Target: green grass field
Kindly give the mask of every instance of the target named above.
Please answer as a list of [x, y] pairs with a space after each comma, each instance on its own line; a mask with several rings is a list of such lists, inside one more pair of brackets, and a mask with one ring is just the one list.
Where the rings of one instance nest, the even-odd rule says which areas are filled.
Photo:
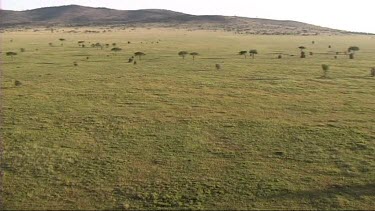
[[[4, 151], [2, 156], [1, 167], [3, 174], [2, 209], [185, 209], [272, 209], [369, 210], [375, 208], [375, 78], [370, 76], [370, 68], [375, 66], [375, 37], [367, 36], [246, 36], [220, 32], [188, 31], [168, 29], [138, 29], [97, 34], [34, 32], [9, 32], [2, 34], [2, 120], [1, 133]], [[347, 55], [340, 55], [334, 60], [335, 51], [344, 51], [352, 44], [361, 47], [354, 60], [349, 60]], [[89, 47], [89, 43], [115, 43], [124, 50], [115, 54], [109, 48], [99, 49]], [[136, 65], [126, 63], [129, 57], [138, 50], [148, 54]], [[259, 54], [253, 59], [237, 55], [239, 50], [257, 49]], [[191, 55], [184, 60], [176, 54], [182, 50], [201, 53], [193, 62]], [[303, 45], [315, 55], [300, 60], [298, 46]], [[322, 64], [330, 65], [329, 78], [323, 78]], [[5, 54], [8, 50], [19, 53], [13, 59]], [[76, 43], [84, 39], [88, 47], [82, 48]], [[214, 64], [221, 64], [222, 70], [216, 70]], [[64, 46], [60, 45], [59, 38], [65, 38]], [[283, 59], [276, 59], [280, 52], [284, 54]], [[21, 81], [22, 86], [15, 86], [15, 80]], [[21, 53], [19, 48], [25, 48], [27, 52]]]

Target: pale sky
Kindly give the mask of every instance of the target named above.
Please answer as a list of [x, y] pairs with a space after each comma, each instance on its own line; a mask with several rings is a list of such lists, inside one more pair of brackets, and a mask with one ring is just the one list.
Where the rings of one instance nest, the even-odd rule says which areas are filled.
[[49, 6], [56, 6], [73, 4], [96, 7], [104, 7], [123, 10], [150, 9], [166, 9], [196, 15], [217, 15], [238, 16], [284, 20], [293, 20], [333, 28], [352, 31], [375, 33], [375, 18], [374, 14], [375, 4], [375, 0], [0, 0], [2, 9], [11, 10], [23, 10], [32, 9]]

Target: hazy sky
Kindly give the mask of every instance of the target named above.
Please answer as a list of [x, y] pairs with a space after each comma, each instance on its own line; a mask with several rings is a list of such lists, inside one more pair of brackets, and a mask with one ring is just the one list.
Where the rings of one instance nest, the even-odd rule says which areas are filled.
[[97, 7], [105, 7], [117, 9], [131, 10], [138, 9], [167, 9], [197, 15], [220, 15], [252, 17], [287, 20], [293, 20], [334, 28], [353, 31], [368, 32], [375, 33], [374, 12], [375, 4], [375, 0], [0, 0], [3, 9], [14, 10], [23, 10], [43, 7], [74, 4]]

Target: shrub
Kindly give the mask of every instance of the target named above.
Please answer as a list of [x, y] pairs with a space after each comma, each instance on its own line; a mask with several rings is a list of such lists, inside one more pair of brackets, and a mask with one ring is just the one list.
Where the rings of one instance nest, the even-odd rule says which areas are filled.
[[20, 48], [20, 52], [25, 52], [26, 51], [25, 48]]
[[330, 67], [328, 66], [330, 65], [323, 64], [322, 67], [323, 73], [323, 77], [326, 78], [328, 77], [328, 72]]
[[278, 55], [278, 59], [282, 59], [282, 55], [280, 55], [282, 54]]
[[220, 64], [216, 64], [215, 66], [216, 70], [221, 70], [221, 65]]
[[375, 77], [375, 67], [371, 69], [371, 76], [374, 77]]
[[78, 63], [77, 62], [73, 62], [74, 67], [75, 66], [78, 66]]
[[16, 79], [14, 83], [16, 87], [17, 86], [21, 86], [23, 84], [19, 81], [17, 80]]

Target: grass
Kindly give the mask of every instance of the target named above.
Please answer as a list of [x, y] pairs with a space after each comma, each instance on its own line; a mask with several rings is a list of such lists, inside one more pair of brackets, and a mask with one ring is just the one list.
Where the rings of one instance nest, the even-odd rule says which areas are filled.
[[[375, 50], [374, 37], [366, 36], [244, 36], [218, 32], [189, 31], [166, 29], [138, 29], [97, 34], [76, 34], [40, 32], [8, 32], [2, 35], [2, 52], [15, 51], [21, 48], [27, 49], [12, 59], [2, 54], [2, 108], [3, 122], [1, 130], [4, 148], [1, 164], [3, 178], [2, 209], [173, 209], [300, 209], [369, 210], [375, 208], [375, 162], [373, 157], [375, 150], [375, 84], [368, 71], [374, 66]], [[124, 50], [115, 54], [109, 49], [80, 48], [77, 43], [80, 39], [93, 43], [115, 43]], [[335, 60], [335, 51], [345, 51], [351, 44], [361, 47], [354, 60], [349, 60], [347, 55], [341, 55]], [[135, 65], [126, 63], [130, 57], [138, 50], [147, 54]], [[259, 54], [253, 59], [245, 59], [237, 52], [256, 48]], [[184, 60], [176, 54], [183, 50], [200, 53], [193, 63], [191, 55]], [[299, 59], [299, 45], [305, 45], [315, 55]], [[330, 64], [330, 78], [321, 78], [321, 64]], [[64, 46], [60, 46], [59, 38], [65, 38]], [[221, 70], [216, 71], [215, 64], [221, 64]], [[14, 80], [20, 81], [22, 85], [14, 86]], [[277, 59], [278, 54], [283, 54], [283, 59]], [[49, 47], [50, 41], [57, 47]]]

